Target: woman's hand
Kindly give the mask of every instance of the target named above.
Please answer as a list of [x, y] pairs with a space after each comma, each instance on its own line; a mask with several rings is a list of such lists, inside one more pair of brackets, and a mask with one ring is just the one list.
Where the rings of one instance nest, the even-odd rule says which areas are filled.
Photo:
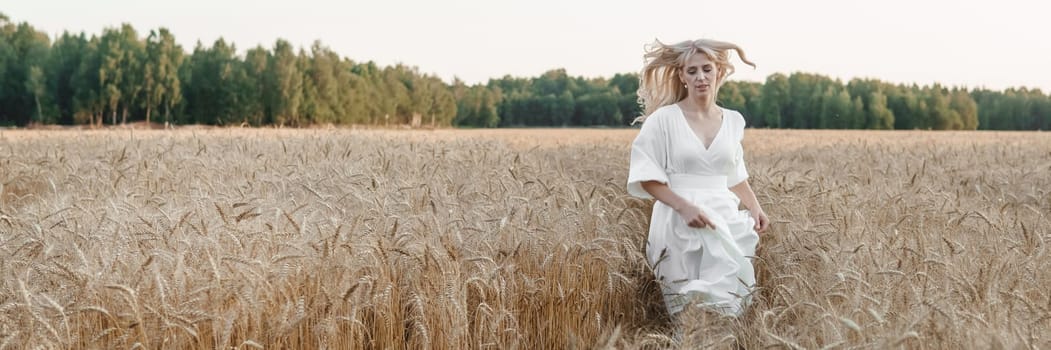
[[754, 221], [754, 230], [758, 233], [764, 233], [769, 226], [769, 220], [767, 216], [763, 210], [761, 209], [755, 211], [750, 211], [752, 217]]
[[680, 216], [684, 219], [688, 226], [696, 228], [709, 228], [714, 229], [715, 227], [706, 215], [696, 206], [691, 204], [687, 204], [676, 210]]

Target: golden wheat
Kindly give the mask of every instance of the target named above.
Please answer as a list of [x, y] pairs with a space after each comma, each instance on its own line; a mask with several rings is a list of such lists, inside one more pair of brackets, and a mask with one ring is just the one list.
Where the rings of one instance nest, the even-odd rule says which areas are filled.
[[219, 129], [163, 131], [0, 131], [0, 348], [472, 348], [662, 348], [666, 347], [909, 348], [1048, 348], [1051, 322], [1051, 260], [1046, 246], [1051, 235], [1051, 138], [1044, 133], [808, 131], [749, 130], [745, 139], [752, 183], [774, 224], [755, 257], [759, 282], [754, 304], [741, 319], [725, 319], [701, 310], [687, 309], [678, 334], [663, 310], [658, 289], [643, 257], [650, 203], [627, 196], [624, 187], [631, 130], [469, 130], [401, 131]]

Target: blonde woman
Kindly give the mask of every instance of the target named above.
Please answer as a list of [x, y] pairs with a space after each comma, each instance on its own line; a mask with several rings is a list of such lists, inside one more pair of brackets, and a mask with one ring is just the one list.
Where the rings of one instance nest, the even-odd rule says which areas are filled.
[[[736, 51], [742, 61], [754, 67], [737, 45], [725, 42], [701, 39], [669, 45], [657, 41], [647, 49], [638, 92], [645, 116], [638, 119], [643, 125], [632, 146], [627, 189], [632, 196], [656, 200], [652, 213], [647, 246], [647, 257], [657, 279], [661, 283], [668, 312], [675, 316], [688, 302], [727, 315], [740, 315], [748, 303], [755, 279], [751, 258], [754, 254], [761, 233], [767, 229], [769, 221], [749, 184], [741, 142], [744, 135], [745, 120], [739, 112], [717, 106], [716, 99], [719, 89], [734, 68], [729, 61], [730, 50]], [[739, 210], [741, 203], [748, 210]]]

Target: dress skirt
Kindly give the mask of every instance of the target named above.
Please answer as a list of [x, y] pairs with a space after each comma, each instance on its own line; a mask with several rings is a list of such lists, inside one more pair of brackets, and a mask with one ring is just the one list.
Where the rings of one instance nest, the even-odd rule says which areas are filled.
[[714, 224], [715, 228], [694, 228], [689, 226], [675, 210], [659, 201], [655, 202], [650, 223], [647, 249], [647, 258], [656, 278], [661, 285], [665, 303], [671, 315], [680, 312], [687, 303], [693, 303], [701, 307], [729, 315], [740, 315], [749, 302], [751, 290], [756, 283], [752, 261], [759, 238], [754, 229], [754, 221], [747, 210], [738, 210], [740, 199], [727, 188], [727, 178], [723, 176], [706, 176], [682, 174], [670, 174], [668, 186], [678, 195], [697, 206]]

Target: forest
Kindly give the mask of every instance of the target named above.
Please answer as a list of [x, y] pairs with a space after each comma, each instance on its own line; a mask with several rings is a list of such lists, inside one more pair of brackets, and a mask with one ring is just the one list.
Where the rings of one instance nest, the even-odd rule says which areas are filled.
[[[360, 125], [431, 127], [626, 127], [640, 114], [636, 93], [639, 84], [637, 72], [619, 73], [609, 77], [573, 77], [564, 69], [553, 69], [535, 77], [504, 76], [470, 86], [456, 77], [450, 82], [406, 64], [382, 66], [370, 61], [361, 63], [335, 52], [317, 40], [306, 49], [279, 38], [271, 47], [256, 46], [243, 51], [222, 38], [208, 45], [199, 42], [189, 51], [176, 42], [175, 34], [164, 28], [140, 32], [128, 24], [93, 34], [64, 32], [53, 37], [25, 22], [16, 23], [0, 12], [0, 127], [48, 124], [98, 126], [145, 122], [150, 123], [265, 126]], [[729, 81], [719, 90], [718, 103], [742, 112], [751, 127], [817, 129], [1046, 130], [1051, 129], [1051, 96], [1038, 89], [1020, 87], [1001, 90], [945, 86], [889, 83], [874, 78], [842, 80], [813, 73], [772, 74], [763, 82]]]

